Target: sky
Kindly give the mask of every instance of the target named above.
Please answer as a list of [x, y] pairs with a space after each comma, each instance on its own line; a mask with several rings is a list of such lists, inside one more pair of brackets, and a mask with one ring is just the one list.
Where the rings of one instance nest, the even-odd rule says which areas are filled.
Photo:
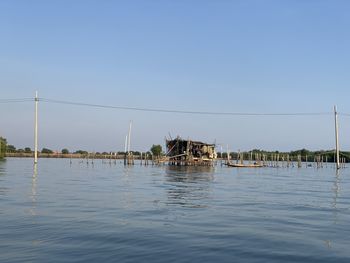
[[[0, 99], [33, 98], [37, 90], [40, 98], [105, 105], [187, 111], [264, 113], [331, 112], [336, 104], [340, 113], [350, 113], [349, 95], [350, 69], [350, 1], [297, 0], [281, 1], [176, 0], [110, 1], [74, 0], [38, 1], [0, 0]], [[52, 103], [39, 101], [39, 148], [99, 151], [119, 151], [124, 149], [124, 143], [130, 121], [132, 121], [131, 150], [147, 151], [154, 144], [164, 145], [165, 138], [180, 136], [185, 139], [205, 141], [233, 151], [259, 149], [287, 151], [304, 148], [313, 150], [334, 148], [334, 118], [333, 114], [316, 116], [230, 116], [148, 112], [87, 107]], [[18, 148], [34, 146], [34, 102], [20, 103], [0, 103], [0, 135]], [[350, 116], [339, 115], [341, 149], [350, 151]]]

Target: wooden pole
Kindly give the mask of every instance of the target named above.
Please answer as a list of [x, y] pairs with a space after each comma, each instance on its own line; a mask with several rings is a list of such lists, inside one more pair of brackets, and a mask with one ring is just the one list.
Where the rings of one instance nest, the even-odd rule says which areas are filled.
[[306, 154], [305, 158], [306, 168], [308, 165], [308, 156]]

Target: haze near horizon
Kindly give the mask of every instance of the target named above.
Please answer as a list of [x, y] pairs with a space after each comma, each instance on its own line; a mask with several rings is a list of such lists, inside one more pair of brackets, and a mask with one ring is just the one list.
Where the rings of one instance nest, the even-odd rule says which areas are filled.
[[[0, 82], [1, 98], [5, 99], [34, 97], [36, 89], [42, 98], [105, 105], [185, 111], [213, 112], [276, 113], [331, 113], [326, 115], [284, 116], [256, 116], [202, 115], [109, 109], [39, 102], [39, 148], [99, 151], [123, 150], [129, 122], [133, 122], [131, 145], [132, 150], [149, 150], [152, 144], [164, 144], [164, 136], [189, 138], [230, 147], [231, 151], [257, 149], [289, 151], [304, 148], [313, 150], [334, 148], [334, 132], [333, 105], [337, 105], [339, 112], [350, 113], [349, 99], [349, 51], [350, 2], [346, 1], [309, 1], [15, 1], [0, 1]], [[17, 147], [33, 147], [34, 102], [20, 103], [0, 103], [1, 119], [0, 135]], [[341, 150], [349, 150], [350, 142], [348, 135], [350, 123], [347, 115], [339, 116]]]

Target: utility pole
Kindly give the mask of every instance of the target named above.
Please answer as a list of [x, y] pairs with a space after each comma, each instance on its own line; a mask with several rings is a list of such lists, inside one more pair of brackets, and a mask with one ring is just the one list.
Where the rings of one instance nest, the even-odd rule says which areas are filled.
[[130, 143], [131, 135], [132, 121], [130, 121], [128, 135], [128, 154], [130, 154]]
[[34, 137], [34, 164], [37, 164], [38, 160], [38, 101], [39, 101], [38, 97], [38, 93], [36, 90], [35, 99], [35, 120]]
[[124, 149], [125, 155], [127, 152], [127, 145], [128, 139], [128, 135], [126, 135], [125, 139], [125, 143], [124, 147], [125, 145]]
[[128, 135], [126, 135], [125, 140], [125, 144], [124, 159], [124, 165], [128, 164], [127, 163], [127, 156], [128, 152], [127, 154], [127, 149]]
[[339, 152], [339, 141], [338, 136], [339, 138], [338, 129], [338, 119], [337, 108], [338, 107], [334, 106], [335, 125], [335, 131], [336, 153], [336, 169], [340, 169]]

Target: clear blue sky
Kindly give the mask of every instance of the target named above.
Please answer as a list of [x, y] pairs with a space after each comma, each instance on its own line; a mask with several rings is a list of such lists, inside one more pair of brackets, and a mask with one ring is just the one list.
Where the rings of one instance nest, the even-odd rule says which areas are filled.
[[[340, 112], [350, 113], [349, 94], [350, 70], [350, 1], [295, 0], [287, 1], [213, 1], [162, 1], [158, 0], [140, 1], [33, 1], [0, 0], [0, 98], [14, 98], [33, 97], [36, 89], [43, 98], [122, 106], [202, 111], [245, 112], [330, 112], [335, 103]], [[325, 149], [334, 147], [334, 129], [332, 116], [280, 117], [253, 117], [201, 116], [99, 109], [40, 103], [40, 146], [58, 150], [66, 147], [72, 150], [82, 149], [92, 151], [123, 150], [129, 120], [133, 120], [132, 148], [136, 150], [148, 150], [152, 144], [162, 144], [169, 132], [173, 136], [226, 144], [233, 150], [248, 150], [254, 148], [289, 150], [302, 148]], [[17, 147], [33, 146], [33, 103], [18, 104], [0, 104], [1, 119], [0, 134]], [[347, 151], [350, 147], [350, 117], [340, 117], [341, 147]]]

